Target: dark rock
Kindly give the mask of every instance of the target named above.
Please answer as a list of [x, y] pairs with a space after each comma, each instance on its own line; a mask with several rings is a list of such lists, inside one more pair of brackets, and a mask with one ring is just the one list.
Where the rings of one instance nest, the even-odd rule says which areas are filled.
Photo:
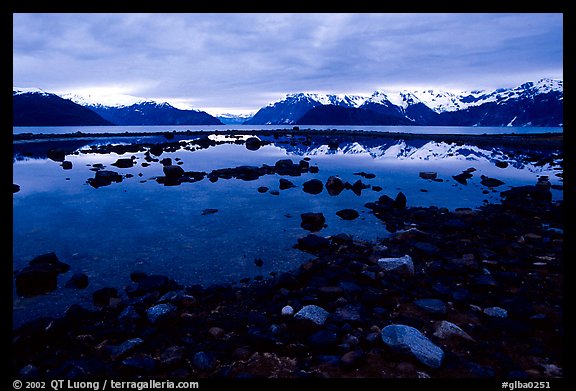
[[255, 265], [258, 267], [262, 267], [264, 263], [262, 259], [258, 258], [254, 260]]
[[65, 160], [65, 156], [66, 154], [64, 150], [57, 148], [52, 148], [54, 149], [49, 149], [47, 152], [47, 157], [53, 161], [62, 162]]
[[209, 209], [204, 209], [201, 214], [203, 215], [207, 215], [217, 213], [218, 211], [218, 209], [208, 208]]
[[348, 370], [359, 367], [366, 359], [365, 353], [361, 350], [353, 350], [355, 351], [350, 351], [341, 356], [339, 360], [340, 364], [344, 369]]
[[508, 162], [496, 160], [495, 163], [495, 165], [499, 168], [505, 168], [509, 166]]
[[357, 172], [353, 174], [356, 175], [361, 176], [367, 179], [372, 179], [376, 177], [376, 175], [371, 173], [359, 172]]
[[110, 164], [119, 168], [128, 168], [133, 167], [134, 164], [133, 159], [129, 158], [121, 158], [116, 161], [117, 162]]
[[252, 150], [253, 151], [257, 150], [262, 146], [261, 141], [259, 138], [255, 137], [248, 137], [245, 142], [245, 146], [248, 150]]
[[308, 339], [308, 344], [313, 348], [324, 349], [335, 345], [338, 341], [338, 337], [336, 333], [326, 330], [321, 330], [312, 334]]
[[13, 193], [19, 192], [20, 190], [20, 186], [16, 184], [14, 184], [12, 185]]
[[160, 160], [160, 163], [164, 166], [171, 166], [172, 164], [172, 159], [168, 157], [166, 158], [164, 158]]
[[453, 176], [452, 176], [454, 180], [455, 180], [459, 183], [465, 185], [467, 185], [467, 180], [473, 177], [473, 175], [469, 172], [471, 171], [465, 171], [461, 173]]
[[60, 261], [57, 256], [53, 251], [49, 253], [44, 254], [34, 257], [29, 263], [30, 266], [39, 266], [48, 267], [52, 269], [58, 273], [65, 273], [69, 271], [70, 265]]
[[283, 178], [282, 177], [279, 181], [279, 186], [280, 190], [285, 190], [294, 187], [296, 187], [292, 182]]
[[85, 273], [79, 272], [75, 273], [74, 273], [70, 279], [65, 285], [66, 288], [83, 289], [87, 287], [89, 283], [89, 281], [88, 277]]
[[154, 359], [146, 355], [139, 355], [137, 356], [129, 357], [123, 360], [122, 361], [122, 369], [130, 373], [149, 373], [155, 370], [157, 366], [157, 361]]
[[64, 160], [61, 165], [64, 170], [67, 170], [72, 169], [73, 165], [71, 161]]
[[53, 291], [57, 288], [57, 277], [58, 273], [54, 270], [49, 268], [44, 268], [40, 266], [29, 266], [18, 272], [15, 275], [16, 292], [19, 296], [28, 297], [36, 296]]
[[277, 174], [282, 175], [298, 176], [302, 174], [302, 169], [300, 165], [295, 163], [290, 159], [281, 159], [275, 163], [274, 169]]
[[318, 173], [319, 171], [319, 167], [317, 166], [312, 166], [309, 168], [309, 172], [312, 173]]
[[214, 369], [216, 363], [214, 358], [211, 354], [200, 351], [193, 355], [191, 362], [195, 368], [201, 371], [210, 371]]
[[299, 238], [297, 244], [297, 248], [304, 251], [315, 253], [329, 248], [331, 242], [327, 239], [313, 234], [310, 234], [302, 238]]
[[310, 212], [301, 214], [301, 227], [307, 230], [314, 232], [321, 230], [324, 226], [325, 222], [325, 216], [321, 213], [314, 213]]
[[325, 185], [327, 191], [329, 195], [334, 196], [338, 196], [345, 188], [343, 180], [337, 176], [330, 176], [327, 181]]
[[122, 182], [122, 176], [116, 172], [107, 170], [100, 170], [95, 173], [95, 178], [89, 178], [87, 182], [93, 187], [96, 188], [109, 185], [113, 182], [119, 183]]
[[406, 207], [407, 200], [405, 195], [401, 192], [399, 192], [394, 200], [393, 205], [395, 208], [402, 209]]
[[172, 179], [172, 180], [180, 178], [184, 175], [185, 171], [184, 170], [181, 166], [177, 165], [168, 165], [170, 166], [165, 166], [163, 167], [163, 171], [165, 175], [168, 179]]
[[504, 183], [503, 181], [493, 178], [488, 177], [484, 175], [481, 175], [481, 184], [487, 187], [497, 187], [503, 185]]
[[154, 144], [156, 145], [151, 146], [149, 150], [149, 153], [156, 156], [160, 156], [163, 152], [163, 146], [159, 144]]
[[278, 196], [280, 194], [278, 190], [271, 190], [268, 192], [272, 195], [274, 195]]
[[345, 185], [345, 187], [348, 188], [353, 191], [356, 195], [360, 196], [362, 191], [363, 190], [371, 187], [370, 185], [366, 184], [365, 184], [360, 180], [358, 180], [351, 185], [348, 184], [348, 181]]
[[94, 291], [92, 296], [93, 300], [93, 305], [101, 307], [109, 306], [114, 299], [119, 299], [118, 292], [116, 288], [109, 287], [105, 287]]
[[313, 179], [308, 181], [303, 184], [303, 191], [310, 194], [318, 194], [322, 192], [323, 190], [323, 182], [317, 179]]
[[353, 220], [359, 217], [359, 213], [356, 210], [352, 209], [344, 209], [337, 212], [336, 213], [339, 217], [345, 220]]
[[269, 189], [268, 187], [262, 186], [260, 187], [258, 187], [257, 191], [260, 193], [264, 193], [268, 191]]
[[425, 179], [430, 179], [430, 180], [438, 178], [437, 177], [437, 172], [420, 172], [419, 175], [420, 178]]
[[414, 301], [414, 304], [421, 309], [432, 314], [436, 314], [441, 315], [446, 314], [447, 310], [447, 304], [442, 301], [438, 299], [420, 299]]
[[131, 281], [136, 282], [136, 283], [145, 278], [149, 275], [148, 274], [144, 272], [139, 271], [135, 271], [130, 273], [130, 277]]

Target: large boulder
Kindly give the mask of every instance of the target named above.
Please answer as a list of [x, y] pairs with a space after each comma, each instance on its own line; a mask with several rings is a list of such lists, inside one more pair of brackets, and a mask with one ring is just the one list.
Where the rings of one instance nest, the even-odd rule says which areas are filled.
[[381, 337], [384, 343], [395, 351], [408, 354], [414, 357], [424, 364], [432, 368], [440, 368], [444, 355], [443, 350], [432, 342], [423, 334], [415, 328], [410, 326], [398, 324], [392, 324], [383, 328], [381, 332]]
[[301, 214], [301, 227], [307, 230], [314, 232], [321, 230], [324, 226], [325, 222], [325, 216], [321, 213], [317, 213], [310, 212]]

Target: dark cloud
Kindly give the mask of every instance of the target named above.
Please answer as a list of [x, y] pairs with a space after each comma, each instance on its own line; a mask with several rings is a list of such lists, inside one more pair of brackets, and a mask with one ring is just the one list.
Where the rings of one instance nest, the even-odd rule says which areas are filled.
[[507, 87], [543, 77], [562, 77], [563, 14], [272, 14], [14, 14], [13, 84], [22, 87], [38, 87], [48, 91], [67, 91], [100, 87], [148, 98], [180, 99], [200, 108], [255, 109], [287, 93], [302, 91], [341, 93], [370, 93], [377, 88], [428, 87], [463, 89]]

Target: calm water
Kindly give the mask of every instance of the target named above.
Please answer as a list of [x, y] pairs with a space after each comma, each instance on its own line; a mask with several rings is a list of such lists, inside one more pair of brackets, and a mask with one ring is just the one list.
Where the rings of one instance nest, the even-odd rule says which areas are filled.
[[[92, 291], [105, 286], [122, 287], [130, 283], [129, 272], [137, 270], [168, 275], [183, 284], [237, 283], [243, 277], [268, 276], [270, 272], [288, 270], [313, 257], [293, 248], [298, 238], [310, 233], [300, 227], [300, 214], [306, 212], [323, 212], [328, 226], [318, 233], [325, 236], [343, 232], [364, 240], [375, 240], [389, 235], [381, 221], [375, 218], [364, 205], [385, 194], [394, 197], [400, 190], [406, 194], [409, 206], [477, 207], [487, 202], [500, 202], [500, 192], [514, 186], [536, 183], [539, 176], [548, 175], [553, 185], [561, 185], [559, 161], [541, 166], [529, 164], [498, 149], [486, 150], [471, 146], [422, 141], [409, 144], [402, 141], [370, 139], [344, 143], [336, 150], [331, 150], [321, 137], [313, 138], [312, 145], [293, 145], [282, 139], [255, 151], [230, 143], [204, 149], [164, 152], [160, 158], [180, 159], [184, 171], [203, 171], [247, 165], [273, 164], [280, 159], [290, 158], [296, 163], [304, 157], [310, 157], [310, 165], [319, 167], [319, 174], [306, 173], [299, 177], [284, 176], [297, 186], [275, 195], [256, 191], [262, 185], [278, 191], [280, 175], [265, 175], [254, 181], [220, 179], [214, 183], [207, 180], [175, 186], [163, 186], [154, 180], [163, 174], [159, 161], [143, 168], [144, 153], [102, 154], [80, 152], [92, 145], [143, 140], [134, 138], [53, 141], [80, 151], [65, 158], [73, 163], [72, 170], [64, 170], [59, 163], [42, 157], [29, 158], [19, 153], [39, 143], [16, 143], [12, 180], [22, 189], [13, 195], [13, 261], [15, 270], [23, 268], [34, 256], [53, 251], [62, 261], [72, 265], [69, 272], [59, 276], [59, 289], [47, 295], [23, 299], [14, 295], [14, 325], [38, 316], [62, 314], [70, 303], [78, 302], [90, 308]], [[330, 196], [325, 190], [316, 196], [302, 192], [302, 183], [315, 177], [325, 182], [331, 174], [353, 183], [360, 178], [366, 184], [383, 187], [381, 192], [365, 189], [360, 196], [346, 190], [337, 196]], [[90, 169], [96, 162], [123, 175], [123, 182], [93, 189], [86, 180], [95, 176]], [[81, 271], [90, 277], [90, 285], [84, 291], [62, 288], [72, 274]], [[458, 183], [451, 177], [472, 166], [476, 170], [466, 186]], [[361, 215], [351, 222], [340, 219], [335, 213], [344, 208], [355, 208]], [[506, 183], [494, 190], [480, 184], [480, 175], [498, 178]], [[136, 158], [134, 167], [123, 169], [111, 166], [119, 157]], [[442, 182], [427, 181], [419, 177], [420, 171], [436, 171]], [[366, 179], [354, 174], [360, 171], [376, 174], [375, 179]], [[498, 160], [508, 161], [508, 168], [498, 168], [494, 163]], [[553, 190], [554, 199], [562, 199], [561, 190]], [[256, 257], [264, 261], [262, 268], [253, 264]], [[208, 208], [219, 210], [212, 214], [202, 214]], [[216, 135], [219, 140], [233, 140]], [[157, 139], [143, 137], [148, 142]]]
[[[292, 130], [292, 125], [285, 126], [279, 125], [230, 125], [194, 125], [172, 126], [70, 126], [48, 127], [13, 127], [13, 134], [32, 133], [57, 134], [68, 134], [80, 131], [85, 133], [159, 132], [172, 131], [215, 131], [238, 130], [271, 130], [288, 128]], [[328, 130], [332, 129], [343, 130], [357, 130], [424, 134], [505, 134], [514, 133], [519, 134], [542, 133], [563, 133], [563, 127], [471, 127], [449, 126], [370, 126], [298, 125], [300, 129]]]

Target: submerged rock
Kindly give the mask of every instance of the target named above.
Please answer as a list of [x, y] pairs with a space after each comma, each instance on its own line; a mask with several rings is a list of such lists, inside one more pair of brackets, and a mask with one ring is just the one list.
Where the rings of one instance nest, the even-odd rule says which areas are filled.
[[497, 187], [503, 185], [504, 183], [503, 181], [493, 178], [488, 177], [484, 175], [481, 175], [481, 184], [487, 187]]
[[399, 324], [393, 324], [387, 326], [382, 329], [381, 336], [383, 342], [394, 350], [412, 355], [422, 363], [432, 368], [440, 368], [444, 355], [443, 350], [432, 342], [416, 328], [410, 326]]

